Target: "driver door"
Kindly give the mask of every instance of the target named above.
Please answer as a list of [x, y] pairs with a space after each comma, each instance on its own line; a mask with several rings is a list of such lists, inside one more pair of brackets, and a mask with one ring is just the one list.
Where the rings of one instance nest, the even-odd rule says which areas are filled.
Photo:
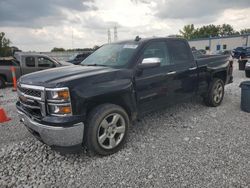
[[[171, 65], [170, 58], [167, 47], [166, 42], [161, 40], [162, 41], [153, 41], [146, 45], [142, 53], [139, 61], [141, 62], [145, 59], [150, 58], [157, 58], [161, 59], [160, 66], [141, 70], [138, 70], [137, 74], [135, 78], [137, 95], [137, 101], [139, 112], [143, 114], [164, 106], [167, 105], [168, 97], [170, 90], [172, 84], [171, 83], [172, 77], [170, 69]], [[167, 73], [170, 71], [170, 74]]]

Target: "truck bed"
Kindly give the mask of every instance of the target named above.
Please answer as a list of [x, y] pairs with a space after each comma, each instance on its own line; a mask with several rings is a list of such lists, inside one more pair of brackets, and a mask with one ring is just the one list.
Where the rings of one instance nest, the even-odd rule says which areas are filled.
[[212, 67], [215, 67], [223, 65], [227, 65], [227, 63], [229, 60], [230, 56], [228, 55], [207, 55], [202, 57], [201, 57], [197, 59], [196, 58], [198, 67], [206, 66], [208, 65]]
[[196, 59], [197, 66], [199, 71], [198, 72], [200, 80], [200, 86], [198, 86], [204, 89], [200, 89], [200, 90], [206, 91], [208, 86], [209, 79], [211, 78], [211, 75], [215, 75], [219, 73], [217, 72], [220, 72], [220, 75], [217, 75], [217, 77], [219, 76], [224, 82], [226, 84], [232, 83], [233, 81], [233, 75], [232, 77], [233, 68], [232, 63], [233, 65], [233, 61], [230, 61], [230, 56], [228, 55], [210, 55], [208, 56]]

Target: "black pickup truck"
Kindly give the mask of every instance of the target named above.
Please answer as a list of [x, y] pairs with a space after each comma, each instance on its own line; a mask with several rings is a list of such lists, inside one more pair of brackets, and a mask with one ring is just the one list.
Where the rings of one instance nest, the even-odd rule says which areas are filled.
[[32, 134], [44, 143], [56, 149], [66, 149], [86, 147], [92, 153], [103, 155], [109, 155], [119, 150], [125, 142], [129, 127], [133, 121], [154, 110], [184, 101], [195, 95], [202, 96], [206, 105], [213, 107], [220, 105], [223, 99], [225, 85], [232, 82], [232, 74], [233, 68], [228, 56], [214, 56], [202, 58], [195, 60], [187, 41], [179, 38], [161, 38], [141, 39], [137, 37], [137, 39], [104, 45], [88, 57], [79, 65], [52, 69], [23, 76], [19, 79], [18, 86], [19, 99], [16, 105], [21, 120]]

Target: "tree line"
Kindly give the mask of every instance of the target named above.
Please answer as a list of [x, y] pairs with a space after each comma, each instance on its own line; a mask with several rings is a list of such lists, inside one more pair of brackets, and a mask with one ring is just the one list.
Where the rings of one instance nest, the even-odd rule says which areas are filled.
[[226, 36], [244, 34], [250, 34], [250, 28], [243, 29], [239, 31], [234, 30], [233, 26], [229, 24], [218, 25], [214, 25], [212, 24], [203, 26], [199, 28], [195, 28], [194, 24], [188, 24], [190, 25], [185, 25], [182, 30], [179, 31], [181, 35], [181, 37], [183, 37], [188, 40], [192, 39], [205, 38], [211, 37]]
[[11, 43], [9, 39], [5, 37], [5, 33], [4, 32], [0, 32], [0, 56], [4, 57], [5, 56], [9, 56], [11, 55], [11, 51], [10, 44]]
[[70, 52], [74, 51], [72, 52], [85, 51], [93, 51], [97, 50], [100, 46], [95, 45], [93, 48], [82, 48], [68, 49], [61, 48], [55, 47], [50, 51], [53, 52], [65, 52], [66, 51]]

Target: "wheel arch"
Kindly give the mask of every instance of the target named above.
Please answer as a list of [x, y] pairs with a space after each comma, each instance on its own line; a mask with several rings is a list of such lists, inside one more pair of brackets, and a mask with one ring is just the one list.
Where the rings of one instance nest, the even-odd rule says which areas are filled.
[[86, 116], [88, 116], [91, 111], [96, 107], [103, 104], [113, 104], [117, 105], [121, 107], [125, 110], [128, 115], [129, 119], [133, 121], [134, 120], [136, 119], [137, 114], [135, 98], [132, 96], [128, 94], [124, 94], [122, 95], [114, 95], [98, 97], [93, 98], [90, 100], [88, 102], [86, 106]]
[[224, 70], [222, 71], [221, 71], [213, 73], [212, 78], [212, 80], [216, 78], [217, 78], [221, 79], [224, 83], [225, 85], [227, 81], [227, 72], [228, 71]]

